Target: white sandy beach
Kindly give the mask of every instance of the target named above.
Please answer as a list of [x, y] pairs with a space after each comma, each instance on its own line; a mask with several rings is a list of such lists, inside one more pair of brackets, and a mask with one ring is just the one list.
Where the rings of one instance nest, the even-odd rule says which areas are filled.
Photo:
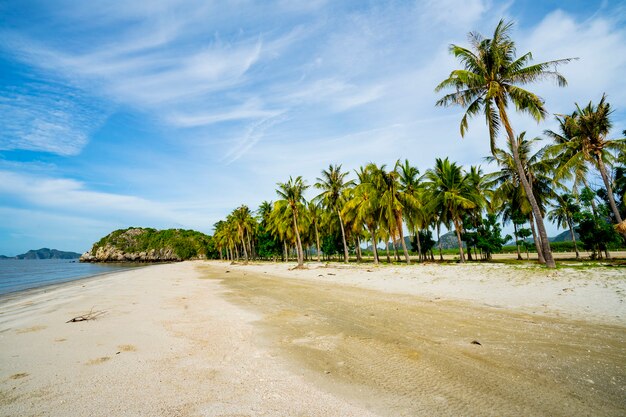
[[[626, 279], [622, 268], [562, 269], [555, 271], [490, 264], [456, 265], [418, 265], [403, 267], [310, 264], [307, 270], [289, 270], [290, 264], [231, 265], [226, 263], [199, 261], [157, 265], [9, 297], [0, 301], [0, 416], [346, 416], [393, 415], [467, 415], [512, 415], [546, 413], [567, 415], [582, 405], [596, 408], [596, 415], [619, 415], [620, 406], [626, 406]], [[432, 324], [405, 340], [373, 344], [371, 336], [362, 336], [362, 323], [352, 336], [348, 327], [362, 318], [349, 319], [353, 307], [341, 312], [342, 328], [324, 331], [321, 326], [334, 326], [332, 315], [316, 311], [316, 299], [322, 305], [347, 304], [352, 299], [376, 299], [369, 314], [376, 329], [393, 328], [393, 316], [384, 316], [395, 302], [404, 303], [415, 327], [432, 319], [436, 324], [458, 319], [467, 320], [467, 336], [457, 341], [452, 331]], [[510, 361], [524, 351], [496, 349], [532, 333], [505, 333], [507, 319], [524, 326], [539, 326], [550, 338], [566, 327], [562, 344], [542, 351], [541, 342], [525, 345], [529, 362], [547, 356], [544, 367], [556, 382], [536, 383], [546, 398], [529, 391], [539, 375], [532, 375], [533, 366], [520, 364], [520, 373]], [[321, 291], [308, 297], [285, 292], [285, 299], [302, 297], [307, 303], [273, 310], [272, 289], [306, 291], [317, 286]], [[486, 380], [479, 386], [464, 386], [454, 372], [470, 377], [478, 365]], [[567, 379], [580, 370], [568, 370], [568, 355], [589, 364], [585, 377]], [[497, 373], [513, 378], [518, 374], [520, 390], [500, 391]], [[95, 320], [73, 323], [67, 320], [92, 310], [105, 312]], [[564, 405], [565, 390], [558, 387], [562, 379], [582, 401]], [[580, 350], [566, 337], [568, 333], [589, 344], [598, 339], [598, 345]], [[412, 343], [422, 337], [423, 342], [398, 356], [398, 343]], [[418, 356], [423, 359], [420, 379], [411, 375]], [[404, 392], [397, 379], [410, 379], [415, 391]], [[470, 335], [480, 336], [483, 350], [476, 351]], [[320, 298], [325, 294], [347, 294], [339, 301]], [[358, 373], [375, 361], [381, 365], [363, 375]], [[431, 376], [443, 369], [446, 379], [438, 382]], [[565, 352], [566, 357], [550, 360], [548, 353]], [[458, 354], [464, 361], [448, 362]], [[493, 407], [488, 403], [493, 389]]]

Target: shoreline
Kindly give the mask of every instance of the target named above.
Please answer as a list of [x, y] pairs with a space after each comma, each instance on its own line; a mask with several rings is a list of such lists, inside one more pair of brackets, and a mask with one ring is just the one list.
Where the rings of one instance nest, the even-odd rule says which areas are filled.
[[[44, 291], [50, 290], [57, 286], [61, 286], [66, 284], [70, 284], [74, 282], [98, 278], [106, 275], [120, 273], [131, 270], [135, 268], [140, 268], [151, 265], [147, 264], [127, 263], [126, 264], [135, 264], [131, 267], [121, 267], [117, 270], [112, 270], [79, 277], [66, 278], [62, 278], [62, 281], [57, 281], [46, 283], [39, 285], [33, 287], [15, 290], [3, 293], [0, 293], [0, 303], [4, 302], [7, 298], [19, 297], [23, 293], [27, 293], [31, 291], [37, 291], [39, 290]], [[41, 261], [39, 260], [26, 260], [29, 261]]]

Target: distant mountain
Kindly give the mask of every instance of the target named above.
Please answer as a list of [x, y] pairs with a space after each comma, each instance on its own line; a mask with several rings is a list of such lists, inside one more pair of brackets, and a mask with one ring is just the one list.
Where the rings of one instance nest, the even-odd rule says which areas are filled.
[[[458, 247], [458, 242], [457, 238], [456, 233], [455, 231], [451, 231], [449, 232], [444, 234], [440, 236], [441, 245], [442, 249], [457, 249]], [[465, 249], [466, 245], [465, 242], [463, 242], [463, 246]], [[438, 244], [439, 243], [435, 244], [435, 248], [438, 248]]]
[[[551, 242], [572, 242], [570, 230], [566, 230], [554, 237], [550, 237], [549, 240]], [[531, 243], [535, 242], [534, 241], [532, 237], [526, 238], [526, 242]], [[516, 241], [512, 240], [505, 245], [507, 245], [511, 246], [515, 245], [515, 242]], [[578, 240], [580, 239], [578, 233], [575, 232], [576, 238]]]
[[36, 250], [30, 250], [24, 254], [18, 255], [14, 258], [19, 259], [77, 259], [82, 255], [74, 252], [60, 251], [55, 249], [43, 248]]
[[[558, 235], [549, 239], [552, 242], [559, 242], [572, 241], [571, 234], [569, 230], [564, 231]], [[579, 239], [579, 235], [575, 232], [576, 237], [577, 241]]]

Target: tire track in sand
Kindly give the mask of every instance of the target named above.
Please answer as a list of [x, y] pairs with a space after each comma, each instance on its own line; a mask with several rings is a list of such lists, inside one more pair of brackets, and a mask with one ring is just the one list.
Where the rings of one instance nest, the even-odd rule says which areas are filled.
[[[208, 277], [219, 279], [229, 291], [230, 300], [264, 314], [262, 325], [271, 341], [299, 370], [304, 369], [310, 377], [326, 389], [355, 399], [381, 415], [476, 415], [495, 416], [540, 415], [563, 416], [586, 415], [607, 416], [622, 415], [626, 407], [626, 328], [555, 319], [475, 306], [467, 303], [427, 300], [412, 296], [390, 294], [339, 285], [269, 277], [231, 269], [229, 275], [216, 266], [204, 269]], [[482, 346], [470, 344], [478, 339]]]

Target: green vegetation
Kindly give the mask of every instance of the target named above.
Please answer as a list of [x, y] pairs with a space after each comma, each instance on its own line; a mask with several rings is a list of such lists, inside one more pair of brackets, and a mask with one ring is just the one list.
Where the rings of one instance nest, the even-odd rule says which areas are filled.
[[[556, 116], [559, 131], [544, 131], [546, 138], [526, 138], [526, 132], [515, 133], [511, 124], [511, 111], [525, 113], [541, 123], [549, 114], [542, 99], [527, 88], [537, 81], [552, 79], [560, 86], [566, 86], [566, 81], [556, 68], [571, 58], [532, 64], [531, 52], [516, 57], [515, 42], [510, 38], [511, 23], [500, 21], [490, 39], [474, 32], [469, 34], [470, 48], [451, 45], [450, 50], [463, 68], [452, 71], [437, 87], [435, 91], [452, 90], [437, 102], [438, 106], [460, 105], [465, 111], [460, 122], [460, 135], [465, 136], [469, 119], [478, 116], [485, 117], [492, 152], [486, 159], [498, 168], [485, 175], [477, 165], [466, 168], [446, 158], [435, 158], [434, 167], [418, 169], [407, 160], [399, 160], [392, 166], [369, 163], [356, 169], [354, 179], [339, 165], [329, 165], [313, 185], [321, 193], [305, 202], [306, 181], [299, 176], [277, 185], [278, 202], [264, 201], [255, 213], [244, 206], [234, 210], [226, 219], [215, 224], [214, 242], [218, 256], [223, 259], [289, 259], [293, 254], [300, 266], [307, 259], [328, 259], [335, 255], [347, 262], [354, 257], [358, 262], [370, 256], [373, 262], [411, 262], [410, 255], [417, 256], [419, 261], [435, 260], [435, 250], [443, 261], [443, 255], [453, 253], [459, 261], [492, 259], [493, 254], [501, 252], [517, 253], [517, 259], [523, 262], [522, 252], [536, 251], [539, 262], [551, 268], [556, 266], [552, 251], [574, 251], [580, 259], [579, 246], [590, 250], [594, 259], [609, 258], [611, 250], [625, 246], [626, 222], [621, 221], [626, 215], [626, 138], [610, 139], [612, 109], [604, 94], [597, 106], [590, 102], [584, 109], [575, 104], [572, 114]], [[567, 230], [568, 241], [550, 243], [544, 224], [545, 217]], [[592, 171], [600, 174], [603, 186], [591, 187], [588, 178]], [[513, 224], [513, 237], [502, 235], [502, 225]], [[497, 140], [502, 132], [506, 145], [499, 148]], [[514, 246], [502, 246], [513, 238]], [[450, 231], [442, 236], [442, 227]]]

